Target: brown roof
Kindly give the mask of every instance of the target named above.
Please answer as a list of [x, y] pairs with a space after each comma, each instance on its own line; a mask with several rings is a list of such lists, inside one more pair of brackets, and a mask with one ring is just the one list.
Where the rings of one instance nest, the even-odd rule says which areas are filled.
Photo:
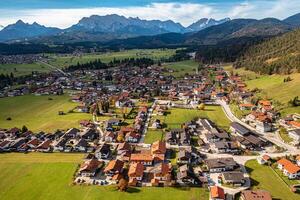
[[166, 152], [166, 143], [163, 141], [157, 141], [153, 143], [151, 147], [151, 150], [152, 154], [165, 154]]
[[104, 172], [107, 172], [112, 170], [117, 171], [121, 171], [123, 167], [124, 163], [123, 161], [119, 160], [113, 160], [111, 161], [110, 161], [106, 167], [105, 166]]
[[138, 153], [140, 154], [131, 154], [131, 156], [130, 160], [133, 161], [153, 161], [153, 158], [151, 154], [144, 154]]
[[138, 163], [133, 163], [135, 164], [131, 164], [129, 168], [128, 175], [130, 178], [131, 176], [138, 177], [142, 177], [143, 175], [144, 170], [144, 166], [142, 164]]
[[96, 170], [99, 166], [101, 162], [101, 161], [96, 160], [98, 159], [92, 159], [90, 160], [89, 160], [83, 163], [81, 166], [79, 170], [80, 172], [83, 171], [91, 171], [91, 172]]
[[225, 195], [224, 190], [220, 187], [216, 186], [212, 186], [210, 189], [211, 196], [212, 198], [225, 199]]
[[242, 196], [244, 200], [272, 200], [271, 194], [267, 191], [261, 190], [244, 190], [246, 191], [242, 191], [241, 196]]

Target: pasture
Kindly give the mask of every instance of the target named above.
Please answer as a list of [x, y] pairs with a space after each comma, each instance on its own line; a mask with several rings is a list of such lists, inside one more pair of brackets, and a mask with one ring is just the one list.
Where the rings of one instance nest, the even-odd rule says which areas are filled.
[[147, 187], [143, 188], [131, 188], [126, 192], [121, 192], [117, 191], [115, 186], [76, 186], [72, 185], [72, 178], [78, 163], [82, 162], [83, 154], [70, 154], [56, 153], [46, 154], [40, 153], [20, 154], [10, 153], [8, 154], [0, 154], [0, 168], [1, 172], [0, 177], [0, 195], [1, 199], [44, 200], [96, 200], [94, 199], [103, 200], [121, 200], [119, 199], [133, 200], [137, 199], [144, 200], [152, 200], [158, 198], [162, 200], [180, 200], [184, 199], [189, 200], [204, 200], [208, 199], [208, 190], [203, 188], [172, 188], [168, 187], [162, 188]]
[[[68, 112], [77, 106], [78, 104], [70, 101], [70, 97], [68, 95], [56, 96], [52, 95], [48, 96], [43, 96], [25, 95], [27, 96], [9, 97], [0, 99], [0, 128], [9, 128], [16, 127], [20, 128], [24, 125], [29, 129], [36, 132], [39, 131], [52, 132], [58, 129], [63, 130], [73, 127], [79, 127], [79, 121], [85, 119], [91, 119], [91, 115], [86, 113], [82, 113]], [[66, 115], [58, 115], [58, 111], [63, 111]], [[12, 120], [8, 120], [9, 117]]]

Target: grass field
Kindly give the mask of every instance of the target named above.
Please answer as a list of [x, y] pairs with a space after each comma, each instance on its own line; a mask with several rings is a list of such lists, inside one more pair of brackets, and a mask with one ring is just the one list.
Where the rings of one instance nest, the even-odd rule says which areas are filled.
[[15, 76], [19, 76], [31, 74], [34, 71], [44, 73], [42, 72], [47, 72], [52, 71], [52, 68], [49, 67], [45, 65], [38, 63], [34, 63], [32, 64], [0, 64], [0, 74], [9, 74], [9, 76], [12, 72], [14, 75]]
[[[300, 98], [300, 73], [294, 73], [290, 75], [259, 75], [253, 72], [242, 69], [233, 69], [228, 65], [224, 70], [230, 71], [232, 70], [242, 76], [244, 80], [250, 90], [256, 88], [261, 89], [261, 92], [257, 95], [263, 98], [270, 99], [274, 100], [277, 105], [274, 105], [280, 108], [280, 112], [284, 115], [292, 113], [300, 113], [300, 107], [290, 107], [288, 104], [289, 101], [298, 95]], [[283, 80], [289, 76], [293, 81], [285, 82]]]
[[144, 142], [148, 144], [150, 144], [154, 142], [159, 140], [163, 140], [164, 138], [164, 132], [161, 130], [153, 130], [149, 129], [146, 134], [145, 139], [145, 141]]
[[85, 63], [96, 60], [97, 59], [101, 59], [102, 62], [109, 62], [113, 60], [114, 59], [137, 58], [145, 57], [155, 59], [153, 60], [158, 60], [162, 58], [168, 58], [174, 54], [176, 50], [174, 49], [145, 49], [143, 50], [138, 49], [134, 50], [126, 50], [118, 52], [105, 53], [89, 54], [84, 55], [79, 57], [71, 56], [57, 57], [53, 56], [53, 61], [50, 62], [52, 65], [63, 68], [73, 64], [81, 63]]
[[121, 200], [119, 199], [133, 200], [137, 199], [142, 200], [150, 200], [158, 198], [162, 200], [204, 200], [208, 199], [208, 190], [201, 188], [189, 188], [185, 190], [178, 188], [130, 188], [128, 192], [117, 192], [115, 186], [75, 186], [71, 185], [72, 177], [78, 163], [82, 161], [83, 154], [63, 154], [59, 153], [55, 154], [41, 154], [31, 153], [29, 154], [0, 154], [0, 199], [12, 200], [16, 199], [29, 200], [78, 200], [108, 200]]
[[175, 77], [182, 77], [187, 73], [191, 74], [196, 72], [196, 68], [197, 68], [199, 64], [195, 61], [193, 60], [186, 60], [188, 61], [183, 61], [172, 63], [168, 63], [163, 66], [168, 69], [172, 69], [174, 71], [172, 72], [168, 72], [164, 74], [168, 75], [173, 75]]
[[300, 198], [300, 194], [295, 194], [290, 191], [290, 189], [278, 175], [268, 166], [258, 164], [256, 160], [251, 160], [246, 163], [246, 165], [247, 169], [250, 174], [252, 186], [253, 189], [263, 189], [268, 191], [271, 192], [273, 199], [290, 200], [299, 200]]
[[[91, 119], [91, 115], [86, 113], [68, 113], [68, 111], [74, 108], [77, 104], [70, 101], [69, 96], [65, 95], [61, 96], [39, 96], [28, 95], [26, 96], [22, 96], [9, 98], [4, 98], [0, 99], [0, 128], [7, 128], [17, 127], [21, 128], [25, 124], [31, 131], [47, 131], [51, 132], [58, 129], [62, 130], [73, 127], [79, 127], [79, 121], [83, 119]], [[63, 115], [58, 115], [58, 111], [63, 111], [67, 114]], [[11, 121], [5, 120], [9, 117], [11, 117]], [[50, 97], [54, 100], [48, 100], [49, 97]]]
[[183, 123], [193, 120], [195, 118], [199, 118], [199, 117], [203, 118], [207, 118], [214, 122], [217, 126], [224, 129], [228, 129], [229, 127], [230, 122], [224, 113], [221, 107], [219, 106], [206, 106], [204, 111], [200, 110], [192, 109], [182, 109], [178, 108], [170, 109], [171, 113], [166, 116], [164, 123], [165, 123], [167, 124], [167, 128], [180, 128]]

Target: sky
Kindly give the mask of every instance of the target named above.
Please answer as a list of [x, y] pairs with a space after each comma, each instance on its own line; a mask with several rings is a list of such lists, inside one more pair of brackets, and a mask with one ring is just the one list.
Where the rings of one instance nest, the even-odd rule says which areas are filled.
[[239, 18], [251, 18], [260, 19], [268, 17], [274, 17], [279, 19], [283, 19], [300, 12], [300, 0], [0, 0], [0, 25], [6, 26], [15, 22], [20, 19], [28, 23], [36, 22], [47, 26], [65, 28], [77, 23], [83, 17], [87, 17], [93, 15], [119, 14], [128, 17], [137, 17], [149, 20], [153, 19], [166, 20], [172, 20], [186, 26], [204, 17], [208, 18], [221, 19], [227, 17], [232, 19]]

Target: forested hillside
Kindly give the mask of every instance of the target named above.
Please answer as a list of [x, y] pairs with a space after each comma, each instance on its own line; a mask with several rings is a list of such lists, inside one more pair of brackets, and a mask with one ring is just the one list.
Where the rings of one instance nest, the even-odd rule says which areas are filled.
[[253, 46], [247, 49], [243, 55], [238, 59], [234, 65], [237, 68], [241, 67], [245, 67], [245, 69], [254, 71], [263, 74], [273, 74], [277, 73], [286, 74], [292, 73], [294, 71], [300, 72], [300, 29], [287, 33], [281, 36], [276, 37], [269, 40]]

